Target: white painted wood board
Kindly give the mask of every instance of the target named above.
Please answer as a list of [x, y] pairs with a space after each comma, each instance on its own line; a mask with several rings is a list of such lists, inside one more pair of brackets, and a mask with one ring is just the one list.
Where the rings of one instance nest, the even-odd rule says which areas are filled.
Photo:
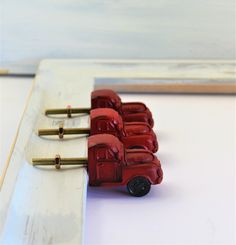
[[[0, 175], [2, 175], [4, 166], [8, 156], [11, 146], [16, 134], [18, 125], [21, 118], [24, 110], [24, 106], [26, 103], [29, 92], [32, 85], [32, 78], [20, 78], [16, 79], [11, 77], [0, 77]], [[13, 112], [15, 113], [8, 113]]]
[[154, 0], [144, 1], [122, 0], [118, 1], [94, 0], [61, 0], [53, 1], [43, 0], [39, 1], [21, 0], [6, 0], [0, 2], [0, 67], [10, 69], [10, 71], [23, 73], [34, 72], [41, 59], [50, 58], [111, 59], [202, 59], [235, 59], [236, 54], [235, 45], [235, 0], [200, 1], [190, 0]]
[[[90, 107], [90, 94], [93, 89], [93, 80], [87, 80], [86, 84], [81, 83], [81, 78], [78, 74], [75, 68], [70, 69], [65, 62], [63, 71], [49, 65], [42, 65], [39, 69], [29, 101], [23, 116], [5, 179], [0, 194], [0, 224], [1, 244], [81, 244], [83, 239], [84, 210], [85, 206], [87, 183], [87, 174], [86, 169], [81, 167], [65, 168], [61, 171], [57, 171], [53, 168], [46, 169], [34, 168], [30, 163], [32, 157], [53, 157], [57, 154], [61, 154], [62, 157], [74, 156], [83, 157], [87, 157], [87, 141], [85, 137], [62, 142], [53, 140], [52, 141], [41, 139], [36, 135], [37, 128], [45, 119], [50, 124], [55, 123], [55, 119], [47, 120], [43, 114], [45, 107], [57, 106], [63, 103], [76, 103], [78, 97], [80, 98], [79, 105]], [[88, 120], [85, 120], [83, 125], [89, 126]]]
[[[141, 92], [174, 93], [221, 93], [236, 94], [236, 61], [234, 60], [80, 60], [80, 74], [85, 77], [89, 77], [95, 79], [95, 88], [110, 88], [120, 92]], [[71, 60], [71, 66], [75, 61], [77, 60]]]
[[[72, 68], [76, 68], [80, 75], [82, 81], [85, 82], [87, 78], [100, 79], [112, 79], [110, 78], [119, 79], [154, 79], [173, 80], [178, 79], [183, 80], [187, 79], [192, 80], [200, 79], [211, 80], [229, 80], [234, 81], [236, 69], [236, 60], [213, 60], [209, 59], [203, 60], [158, 60], [128, 59], [124, 60], [116, 59], [90, 59], [86, 60], [82, 59], [45, 59], [42, 64], [59, 67], [62, 72], [63, 70], [63, 63], [68, 62]], [[50, 77], [48, 77], [48, 81], [50, 81]]]

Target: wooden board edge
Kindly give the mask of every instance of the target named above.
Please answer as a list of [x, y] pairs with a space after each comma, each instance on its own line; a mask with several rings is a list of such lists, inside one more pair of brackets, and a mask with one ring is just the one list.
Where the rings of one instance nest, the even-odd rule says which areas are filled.
[[0, 177], [0, 191], [1, 191], [7, 172], [11, 159], [16, 143], [18, 137], [22, 122], [24, 116], [28, 106], [29, 102], [30, 99], [33, 92], [33, 91], [35, 84], [35, 78], [32, 82], [31, 87], [26, 100], [24, 107], [23, 112], [21, 116], [20, 121], [17, 127], [16, 133], [11, 146], [8, 156], [3, 168], [3, 172]]
[[176, 83], [169, 83], [167, 84], [99, 84], [95, 85], [95, 89], [111, 89], [117, 92], [124, 93], [158, 93], [163, 94], [161, 93], [178, 94], [222, 94], [235, 95], [236, 93], [236, 83], [221, 83], [223, 84], [215, 83], [203, 83], [205, 84], [199, 83], [194, 84]]

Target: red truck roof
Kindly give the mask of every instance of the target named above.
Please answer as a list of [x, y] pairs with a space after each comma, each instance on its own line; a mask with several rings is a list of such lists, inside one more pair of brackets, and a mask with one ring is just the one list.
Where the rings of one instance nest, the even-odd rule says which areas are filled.
[[91, 123], [95, 122], [97, 118], [98, 119], [100, 120], [103, 119], [107, 120], [119, 126], [122, 126], [123, 128], [123, 121], [121, 117], [118, 113], [118, 112], [112, 109], [108, 108], [100, 108], [98, 109], [94, 109], [90, 111], [90, 118]]
[[102, 89], [100, 90], [96, 90], [91, 93], [91, 100], [99, 98], [105, 98], [109, 97], [109, 98], [114, 105], [115, 103], [116, 108], [119, 108], [120, 107], [122, 103], [120, 97], [112, 90], [106, 89]]
[[88, 139], [88, 149], [89, 149], [95, 146], [102, 145], [107, 145], [105, 146], [113, 151], [113, 152], [118, 153], [119, 153], [121, 158], [122, 158], [123, 154], [124, 154], [124, 150], [123, 145], [119, 140], [119, 139], [112, 135], [106, 134], [103, 134], [99, 135], [99, 137], [96, 135], [90, 136]]

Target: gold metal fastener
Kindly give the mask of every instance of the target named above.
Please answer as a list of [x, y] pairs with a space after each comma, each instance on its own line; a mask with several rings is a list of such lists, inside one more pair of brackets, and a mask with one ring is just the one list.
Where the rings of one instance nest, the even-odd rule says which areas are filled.
[[59, 128], [57, 129], [40, 129], [38, 130], [38, 134], [39, 136], [43, 136], [58, 135], [60, 139], [63, 139], [64, 135], [68, 135], [83, 134], [90, 134], [90, 128], [64, 128], [63, 126], [59, 126]]
[[62, 165], [76, 165], [87, 166], [88, 162], [88, 159], [86, 158], [61, 158], [59, 154], [58, 154], [54, 157], [56, 158], [33, 158], [32, 161], [33, 166], [41, 165], [43, 166], [54, 165], [56, 169], [60, 169]]
[[83, 113], [89, 114], [91, 109], [92, 108], [71, 108], [69, 105], [69, 107], [62, 109], [54, 108], [56, 109], [49, 109], [45, 110], [45, 115], [53, 115], [66, 114], [68, 118], [72, 117], [72, 114], [85, 114]]

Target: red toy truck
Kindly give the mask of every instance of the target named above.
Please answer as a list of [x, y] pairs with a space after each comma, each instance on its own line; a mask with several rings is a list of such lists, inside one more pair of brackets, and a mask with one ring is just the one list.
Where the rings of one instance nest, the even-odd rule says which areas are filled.
[[100, 90], [96, 90], [92, 92], [91, 97], [91, 104], [93, 109], [96, 108], [112, 108], [118, 112], [122, 117], [124, 122], [144, 122], [148, 123], [152, 128], [154, 124], [154, 123], [151, 112], [150, 111], [146, 106], [144, 103], [138, 102], [132, 102], [122, 103], [121, 98], [112, 90], [107, 89], [104, 89]]
[[129, 193], [134, 196], [144, 196], [149, 192], [152, 185], [161, 183], [163, 175], [160, 162], [155, 155], [153, 155], [150, 151], [138, 149], [129, 150], [125, 150], [124, 146], [115, 136], [103, 134], [104, 135], [96, 135], [88, 137], [88, 164], [89, 184], [92, 186], [117, 186], [126, 185]]
[[108, 108], [98, 108], [90, 111], [90, 122], [91, 128], [73, 128], [69, 129], [67, 128], [59, 127], [59, 129], [43, 129], [39, 130], [38, 135], [53, 135], [58, 134], [60, 138], [63, 138], [64, 134], [88, 134], [92, 135], [101, 134], [110, 134], [116, 136], [124, 144], [125, 148], [131, 149], [136, 148], [149, 150], [155, 153], [158, 149], [158, 145], [156, 136], [149, 124], [141, 122], [124, 123], [120, 115], [115, 110]]
[[57, 169], [61, 169], [61, 165], [87, 165], [89, 178], [89, 184], [92, 186], [122, 186], [126, 185], [129, 193], [134, 196], [140, 197], [145, 195], [150, 191], [151, 185], [160, 184], [163, 178], [163, 174], [160, 162], [152, 152], [141, 149], [125, 149], [124, 145], [115, 136], [106, 134], [92, 135], [88, 139], [88, 158], [62, 158], [58, 155], [54, 158], [32, 158], [33, 165], [52, 165], [54, 164]]
[[155, 152], [158, 150], [158, 145], [156, 136], [149, 124], [140, 122], [124, 123], [121, 117], [115, 110], [107, 108], [97, 109], [91, 110], [90, 114], [91, 130], [90, 135], [101, 134], [111, 134], [119, 138], [126, 148], [132, 149], [133, 148], [140, 148], [148, 150]]
[[91, 93], [91, 104], [92, 108], [72, 108], [69, 106], [63, 109], [47, 109], [45, 112], [46, 115], [67, 114], [68, 118], [72, 116], [72, 114], [85, 113], [90, 113], [91, 109], [102, 108], [111, 108], [118, 112], [121, 116], [124, 122], [143, 122], [148, 123], [153, 128], [154, 123], [151, 112], [144, 103], [138, 102], [134, 102], [122, 103], [120, 98], [114, 91], [106, 89], [101, 90], [96, 90]]

